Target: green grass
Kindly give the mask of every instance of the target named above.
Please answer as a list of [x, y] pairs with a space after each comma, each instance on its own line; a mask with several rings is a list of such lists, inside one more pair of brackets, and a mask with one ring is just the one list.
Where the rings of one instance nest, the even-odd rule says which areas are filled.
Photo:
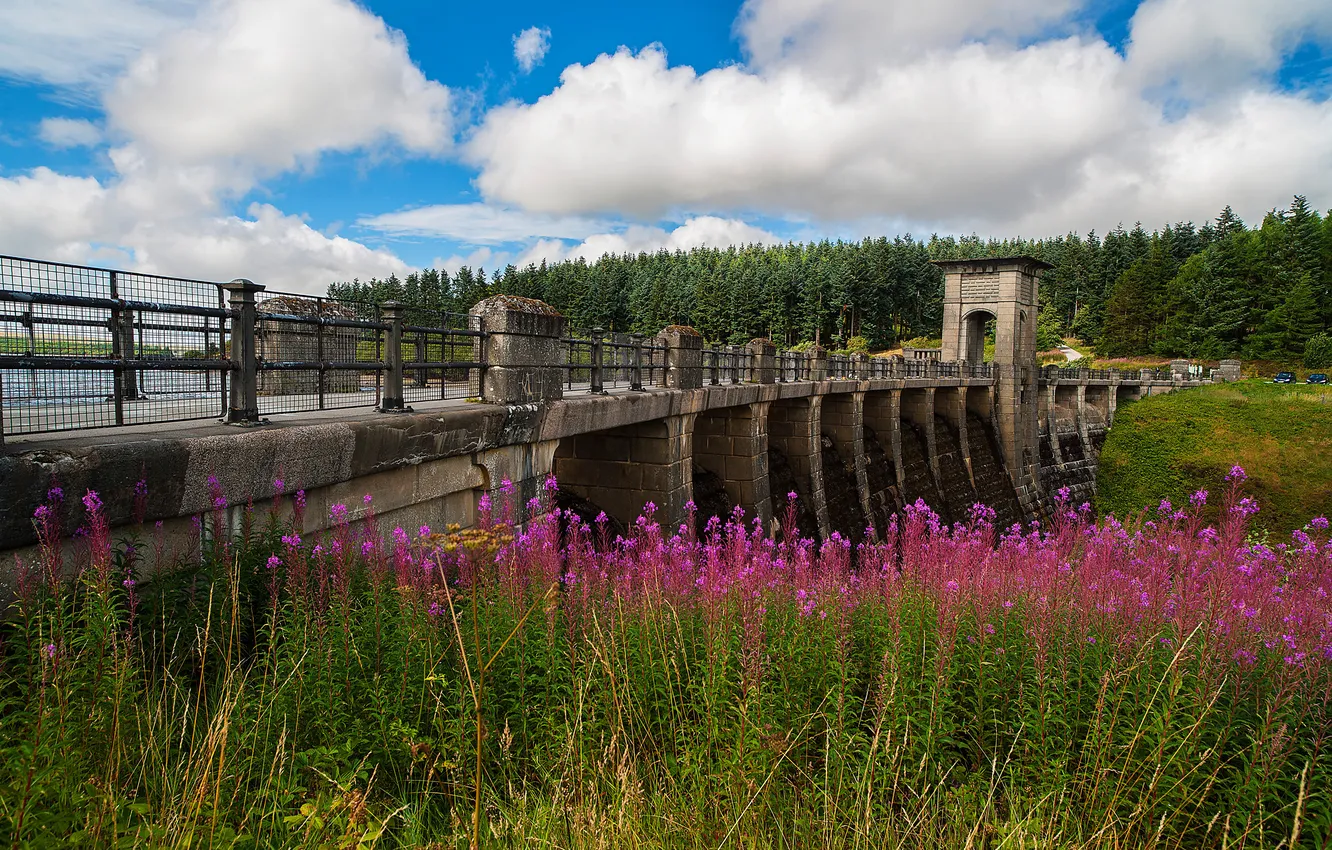
[[1098, 478], [1098, 509], [1122, 516], [1168, 499], [1176, 505], [1186, 504], [1191, 493], [1199, 489], [1220, 492], [1225, 475], [1234, 463], [1243, 466], [1250, 476], [1251, 490], [1263, 506], [1255, 525], [1279, 536], [1332, 509], [1332, 388], [1274, 384], [1249, 379], [1237, 384], [1208, 386], [1149, 398], [1120, 408], [1101, 454]]

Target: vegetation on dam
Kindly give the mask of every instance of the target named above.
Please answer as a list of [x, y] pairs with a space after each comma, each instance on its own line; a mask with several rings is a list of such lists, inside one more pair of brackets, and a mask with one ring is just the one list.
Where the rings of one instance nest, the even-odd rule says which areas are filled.
[[1278, 539], [1332, 505], [1332, 389], [1326, 386], [1282, 385], [1250, 380], [1234, 384], [1215, 385], [1152, 397], [1121, 407], [1102, 447], [1097, 478], [1097, 506], [1100, 511], [1123, 517], [1166, 499], [1179, 505], [1198, 489], [1218, 490], [1231, 465], [1239, 461], [1250, 474], [1249, 485], [1263, 507], [1253, 524]]
[[[921, 505], [895, 519], [879, 544], [772, 539], [739, 517], [664, 530], [647, 513], [619, 540], [531, 504], [533, 519], [518, 531], [483, 505], [479, 528], [438, 533], [349, 524], [346, 506], [334, 506], [331, 532], [301, 540], [302, 495], [261, 515], [244, 508], [239, 536], [228, 534], [225, 497], [213, 481], [214, 513], [200, 518], [198, 551], [173, 554], [153, 527], [113, 541], [96, 494], [86, 492], [79, 551], [62, 550], [54, 503], [80, 497], [53, 489], [36, 513], [41, 557], [19, 566], [16, 602], [0, 629], [0, 829], [16, 846], [364, 847], [368, 846], [745, 847], [1322, 847], [1332, 831], [1328, 698], [1332, 683], [1332, 548], [1324, 518], [1279, 547], [1246, 543], [1255, 504], [1237, 467], [1222, 489], [1124, 526], [1061, 501], [1053, 523], [996, 537], [992, 513], [978, 506], [968, 521], [946, 529]], [[1213, 499], [1222, 502], [1216, 525], [1204, 526], [1199, 513]]]

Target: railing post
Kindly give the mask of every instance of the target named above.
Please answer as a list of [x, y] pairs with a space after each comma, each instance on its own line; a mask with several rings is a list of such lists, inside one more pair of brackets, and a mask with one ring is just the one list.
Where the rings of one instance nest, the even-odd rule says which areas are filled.
[[405, 305], [396, 301], [388, 301], [382, 305], [381, 318], [389, 324], [384, 362], [385, 370], [385, 387], [380, 408], [380, 412], [410, 412], [411, 408], [404, 404], [404, 373], [402, 351], [403, 326], [405, 318]]
[[222, 286], [229, 294], [229, 306], [233, 313], [231, 321], [231, 347], [230, 358], [233, 363], [227, 420], [229, 424], [252, 424], [259, 421], [257, 401], [258, 363], [255, 334], [257, 319], [256, 294], [266, 288], [247, 279], [236, 279]]
[[714, 386], [719, 384], [720, 378], [720, 356], [716, 346], [712, 346], [708, 348], [709, 367], [709, 383]]
[[630, 389], [634, 391], [643, 391], [643, 370], [642, 366], [643, 350], [643, 334], [631, 334], [632, 348], [630, 382]]
[[767, 339], [758, 338], [750, 341], [748, 348], [753, 366], [753, 373], [751, 378], [755, 383], [766, 384], [773, 383], [775, 378], [775, 345]]
[[604, 354], [603, 338], [605, 331], [601, 328], [593, 328], [593, 337], [591, 347], [590, 382], [589, 393], [594, 394], [604, 394], [603, 362]]

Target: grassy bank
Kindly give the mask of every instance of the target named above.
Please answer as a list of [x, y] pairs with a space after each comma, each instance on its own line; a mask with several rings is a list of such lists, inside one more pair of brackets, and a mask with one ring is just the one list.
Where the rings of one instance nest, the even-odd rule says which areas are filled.
[[1186, 503], [1192, 493], [1202, 488], [1217, 492], [1231, 466], [1239, 462], [1250, 474], [1250, 485], [1263, 508], [1254, 521], [1256, 527], [1282, 536], [1332, 505], [1332, 388], [1274, 384], [1248, 380], [1235, 384], [1210, 386], [1149, 398], [1120, 408], [1102, 451], [1098, 479], [1098, 509], [1123, 516], [1166, 499], [1177, 505]]

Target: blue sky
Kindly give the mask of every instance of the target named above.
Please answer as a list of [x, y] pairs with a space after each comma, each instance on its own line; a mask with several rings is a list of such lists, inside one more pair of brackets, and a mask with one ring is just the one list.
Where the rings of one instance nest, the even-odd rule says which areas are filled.
[[487, 267], [616, 251], [940, 231], [1029, 236], [1211, 217], [1226, 202], [1251, 219], [1300, 191], [1322, 209], [1332, 205], [1332, 4], [1302, 0], [1158, 0], [1081, 3], [1069, 0], [751, 0], [735, 2], [422, 3], [405, 0], [22, 0], [0, 9], [0, 252], [217, 278], [245, 275], [281, 288], [319, 290], [330, 280], [465, 263]]

